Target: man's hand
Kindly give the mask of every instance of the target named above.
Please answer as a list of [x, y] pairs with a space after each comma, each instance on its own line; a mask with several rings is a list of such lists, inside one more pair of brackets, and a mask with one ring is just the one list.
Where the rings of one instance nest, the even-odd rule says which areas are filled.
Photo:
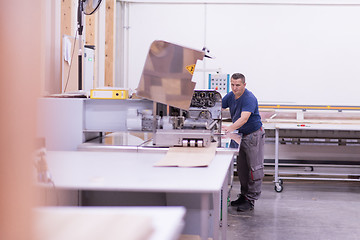
[[229, 138], [233, 140], [237, 143], [240, 144], [241, 142], [241, 135], [240, 135], [236, 133], [226, 133], [224, 137], [225, 138]]
[[225, 131], [223, 132], [228, 133], [234, 131], [233, 127], [232, 129], [233, 124], [229, 125], [231, 126], [222, 126], [222, 131]]

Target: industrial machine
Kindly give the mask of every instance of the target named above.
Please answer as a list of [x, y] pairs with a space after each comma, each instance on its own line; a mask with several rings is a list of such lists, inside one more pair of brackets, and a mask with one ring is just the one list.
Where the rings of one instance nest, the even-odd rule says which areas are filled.
[[217, 91], [211, 90], [195, 90], [191, 102], [190, 108], [186, 111], [171, 108], [172, 110], [168, 116], [161, 116], [161, 123], [155, 132], [153, 143], [158, 146], [176, 146], [205, 147], [215, 140], [216, 134], [219, 138], [221, 131], [221, 96]]
[[[54, 99], [44, 99], [42, 102], [45, 115], [51, 117], [44, 124], [47, 128], [42, 127], [43, 132], [40, 136], [47, 136], [53, 129], [48, 122], [62, 126], [63, 131], [48, 137], [48, 144], [54, 146], [53, 150], [73, 150], [95, 145], [107, 145], [145, 147], [171, 147], [175, 146], [190, 147], [207, 147], [212, 142], [216, 142], [221, 146], [222, 96], [216, 89], [195, 89], [195, 84], [192, 80], [197, 61], [208, 56], [208, 51], [192, 49], [163, 41], [154, 41], [151, 45], [147, 56], [142, 75], [135, 93], [127, 97], [114, 96], [117, 91], [93, 90], [91, 98], [79, 99], [63, 99], [59, 102]], [[59, 121], [70, 113], [75, 114], [72, 121]], [[51, 105], [57, 104], [56, 112]], [[131, 142], [134, 138], [138, 138], [138, 142]], [[65, 112], [60, 111], [63, 107]], [[55, 117], [60, 114], [59, 118]]]
[[[218, 135], [220, 141], [221, 125], [221, 94], [215, 90], [194, 90], [195, 83], [191, 81], [197, 60], [201, 60], [206, 56], [207, 52], [187, 48], [164, 41], [154, 41], [151, 45], [147, 56], [142, 75], [137, 91], [137, 96], [154, 101], [154, 106], [151, 113], [150, 111], [144, 111], [141, 115], [141, 131], [153, 131], [153, 145], [164, 147], [176, 146], [191, 147], [207, 147], [210, 143], [215, 141], [215, 135]], [[127, 130], [140, 130], [139, 114], [131, 113], [135, 110], [131, 110], [128, 114], [129, 120], [127, 120]]]
[[[148, 111], [145, 111], [141, 114], [137, 114], [132, 118], [128, 118], [128, 130], [137, 130], [153, 132], [153, 145], [161, 147], [179, 146], [190, 147], [206, 147], [212, 142], [219, 141], [221, 130], [221, 96], [216, 90], [195, 90], [192, 98], [190, 107], [188, 110], [184, 110], [162, 104], [157, 104], [156, 106], [155, 115]], [[138, 127], [134, 127], [134, 123], [138, 123]]]

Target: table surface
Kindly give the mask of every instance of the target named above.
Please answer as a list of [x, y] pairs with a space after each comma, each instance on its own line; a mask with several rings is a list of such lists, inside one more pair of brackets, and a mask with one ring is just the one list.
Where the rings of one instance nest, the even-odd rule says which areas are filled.
[[358, 124], [335, 123], [331, 124], [324, 123], [308, 122], [303, 122], [299, 121], [299, 122], [290, 123], [286, 123], [272, 122], [264, 123], [264, 128], [267, 129], [294, 129], [299, 130], [297, 129], [304, 130], [329, 130], [350, 131], [360, 131], [360, 125]]
[[[118, 131], [94, 138], [83, 143], [78, 146], [78, 150], [94, 151], [103, 150], [124, 150], [126, 151], [142, 149], [154, 149], [167, 151], [168, 147], [159, 147], [153, 145], [153, 132], [131, 131], [124, 132]], [[220, 136], [221, 140], [219, 145], [217, 151], [235, 151], [239, 149], [230, 149], [226, 147], [226, 143], [230, 142], [231, 139], [225, 134], [215, 136]], [[225, 122], [223, 125], [229, 125], [230, 123]]]
[[[185, 207], [90, 207], [41, 207], [34, 209], [35, 223], [36, 231], [39, 231], [39, 235], [44, 237], [54, 236], [50, 239], [65, 240], [95, 239], [100, 234], [103, 239], [116, 239], [116, 236], [126, 236], [136, 240], [141, 235], [150, 236], [147, 240], [175, 240], [179, 237], [184, 225]], [[139, 234], [135, 235], [133, 231], [129, 232], [131, 228], [138, 227], [136, 224], [142, 223], [149, 226], [143, 226], [138, 228]], [[120, 226], [115, 223], [122, 223]], [[98, 227], [93, 228], [94, 224]], [[104, 231], [100, 231], [102, 228]]]
[[165, 156], [166, 152], [117, 152], [71, 151], [48, 151], [46, 157], [50, 173], [56, 187], [68, 189], [95, 190], [125, 191], [144, 192], [161, 192], [212, 193], [220, 191], [233, 157], [234, 152], [217, 152], [214, 158], [208, 167], [155, 167], [152, 165]]

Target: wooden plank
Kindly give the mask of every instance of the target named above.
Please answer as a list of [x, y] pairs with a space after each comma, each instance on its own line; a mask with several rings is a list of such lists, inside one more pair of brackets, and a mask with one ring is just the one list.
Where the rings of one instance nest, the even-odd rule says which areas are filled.
[[115, 32], [114, 28], [115, 24], [114, 25], [115, 19], [115, 0], [106, 0], [106, 11], [105, 24], [106, 28], [105, 29], [105, 82], [104, 86], [114, 86], [114, 40]]
[[[91, 15], [86, 15], [85, 18], [85, 41], [85, 45], [93, 45], [96, 47], [98, 44], [96, 36], [97, 17], [98, 11], [97, 11]], [[97, 86], [97, 73], [96, 69], [97, 69], [94, 65], [94, 73], [93, 86]]]
[[[60, 83], [62, 92], [71, 90], [76, 90], [77, 88], [77, 83], [76, 81], [76, 86], [67, 88], [65, 89], [66, 82], [70, 81], [70, 77], [71, 75], [75, 75], [75, 76], [71, 78], [71, 79], [76, 77], [77, 75], [77, 65], [75, 65], [75, 61], [72, 65], [73, 70], [72, 72], [76, 71], [76, 72], [71, 74], [69, 70], [69, 65], [64, 63], [63, 58], [63, 36], [67, 35], [71, 37], [72, 31], [72, 17], [73, 19], [72, 8], [74, 7], [73, 2], [76, 0], [61, 0], [61, 29], [60, 27], [61, 35], [60, 33], [61, 41], [60, 39], [61, 62], [63, 71], [61, 71], [61, 78], [60, 76], [61, 81]], [[73, 60], [77, 59], [76, 58], [76, 55], [74, 55]], [[69, 79], [68, 81], [66, 80]]]
[[95, 17], [96, 13], [95, 13], [91, 15], [86, 15], [85, 18], [85, 32], [86, 30], [85, 43], [87, 45], [95, 45], [95, 31], [96, 19]]
[[72, 8], [72, 4], [73, 0], [62, 0], [61, 3], [61, 37], [64, 35], [71, 35], [72, 31]]
[[63, 93], [76, 91], [78, 90], [78, 60], [79, 44], [74, 44], [75, 39], [73, 36], [69, 36], [65, 35], [64, 38], [68, 38], [71, 44], [71, 54], [74, 53], [72, 56], [71, 61], [71, 65], [66, 61], [62, 58], [63, 72], [61, 73], [65, 76], [63, 76], [62, 87], [62, 91]]

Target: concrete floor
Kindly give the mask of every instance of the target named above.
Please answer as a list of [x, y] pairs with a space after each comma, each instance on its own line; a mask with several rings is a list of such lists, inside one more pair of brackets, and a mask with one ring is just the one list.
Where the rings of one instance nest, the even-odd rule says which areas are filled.
[[[339, 239], [343, 240], [360, 239], [360, 182], [354, 182], [290, 181], [284, 181], [284, 190], [280, 193], [274, 192], [274, 184], [269, 180], [263, 183], [261, 198], [255, 204], [255, 208], [252, 212], [243, 213], [237, 212], [235, 207], [228, 207], [228, 225], [227, 238], [230, 240], [240, 240], [244, 239], [253, 240], [270, 240], [274, 239], [279, 240], [300, 240]], [[239, 192], [239, 182], [235, 177], [231, 193], [231, 200], [236, 199]]]

